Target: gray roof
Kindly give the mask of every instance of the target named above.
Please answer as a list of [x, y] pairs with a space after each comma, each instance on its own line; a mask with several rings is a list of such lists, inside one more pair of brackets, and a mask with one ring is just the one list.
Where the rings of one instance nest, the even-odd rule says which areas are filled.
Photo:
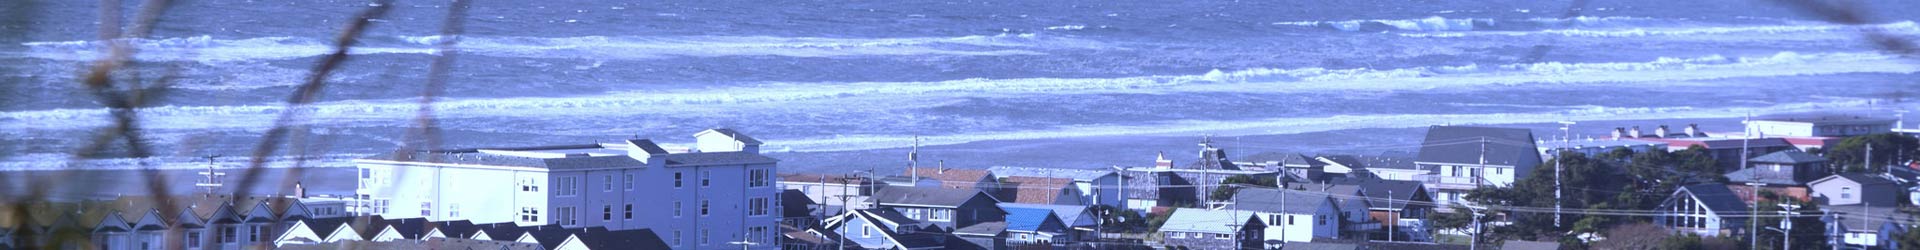
[[1002, 232], [1004, 232], [1007, 226], [1007, 222], [1003, 221], [992, 221], [988, 222], [983, 222], [955, 229], [954, 234], [964, 235], [985, 236], [995, 236]]
[[[1388, 200], [1405, 201], [1409, 200], [1422, 201], [1431, 201], [1431, 197], [1420, 197], [1416, 199], [1415, 195], [1424, 195], [1424, 187], [1422, 183], [1414, 181], [1370, 179], [1341, 179], [1333, 183], [1358, 186], [1361, 192], [1368, 197], [1375, 200]], [[1408, 202], [1371, 202], [1370, 207], [1377, 209], [1399, 209], [1407, 206]]]
[[1196, 208], [1182, 208], [1174, 211], [1162, 225], [1159, 231], [1166, 232], [1195, 232], [1225, 234], [1232, 234], [1237, 231], [1229, 225], [1241, 225], [1250, 221], [1255, 214], [1249, 211], [1215, 210], [1211, 210]]
[[1691, 194], [1704, 205], [1715, 212], [1720, 214], [1737, 213], [1748, 210], [1747, 204], [1738, 196], [1722, 184], [1700, 184], [1682, 187], [1678, 192], [1687, 192]]
[[1794, 147], [1790, 142], [1783, 138], [1758, 138], [1754, 139], [1737, 139], [1715, 140], [1701, 141], [1702, 146], [1709, 149], [1738, 149], [1745, 145], [1749, 148], [1763, 148], [1786, 147]]
[[1500, 249], [1505, 250], [1556, 250], [1560, 249], [1560, 244], [1555, 242], [1522, 241], [1518, 240], [1508, 240], [1503, 243]]
[[1723, 175], [1731, 182], [1736, 183], [1751, 183], [1755, 182], [1773, 185], [1787, 185], [1796, 186], [1804, 184], [1794, 179], [1791, 174], [1770, 172], [1757, 167], [1751, 168], [1740, 169]]
[[988, 171], [996, 176], [1003, 177], [1021, 176], [1028, 177], [1047, 177], [1072, 179], [1078, 181], [1091, 181], [1115, 173], [1110, 170], [1080, 169], [1056, 168], [1032, 167], [998, 166], [988, 168]]
[[1807, 122], [1812, 123], [1840, 123], [1863, 122], [1886, 123], [1893, 123], [1897, 119], [1878, 116], [1827, 112], [1811, 112], [1809, 113], [1801, 113], [1771, 114], [1754, 118], [1754, 120], [1773, 121]]
[[1824, 162], [1828, 160], [1825, 158], [1796, 150], [1788, 150], [1771, 153], [1749, 159], [1750, 162], [1759, 163], [1779, 163], [1790, 164], [1811, 163]]
[[696, 166], [717, 165], [740, 164], [769, 163], [777, 162], [779, 160], [756, 153], [746, 152], [698, 152], [696, 153], [689, 153], [669, 154], [664, 156], [667, 161], [666, 165], [669, 167], [682, 166]]
[[868, 209], [861, 209], [857, 211], [867, 214], [876, 218], [903, 225], [911, 225], [918, 224], [920, 221], [907, 217], [895, 210], [883, 208], [872, 208]]
[[[402, 152], [391, 152], [367, 157], [362, 159], [458, 164], [542, 168], [558, 170], [577, 169], [645, 167], [646, 163], [625, 155], [601, 156], [581, 156], [557, 158], [540, 158], [483, 153], [478, 150], [496, 150], [491, 147], [486, 149], [467, 149]], [[662, 156], [668, 167], [742, 164], [775, 163], [777, 159], [751, 152], [699, 152], [693, 153], [666, 154]], [[556, 146], [517, 148], [501, 148], [497, 150], [556, 150], [579, 149], [598, 149], [603, 147], [596, 145], [565, 145]]]
[[1871, 185], [1893, 185], [1898, 183], [1880, 176], [1855, 173], [1838, 174], [1839, 178], [1844, 178], [1861, 184], [1862, 186]]
[[1532, 133], [1528, 129], [1461, 126], [1432, 126], [1428, 130], [1416, 160], [1422, 162], [1469, 164], [1480, 164], [1484, 150], [1485, 163], [1492, 165], [1527, 166], [1538, 165], [1541, 159], [1536, 150]]
[[1327, 194], [1307, 191], [1285, 190], [1270, 188], [1244, 188], [1235, 193], [1234, 203], [1228, 207], [1235, 209], [1292, 214], [1311, 214], [1317, 212], [1318, 208], [1324, 205], [1329, 205], [1333, 202]]
[[1844, 205], [1842, 206], [1831, 206], [1823, 207], [1822, 210], [1834, 215], [1840, 220], [1836, 221], [1850, 231], [1874, 231], [1880, 229], [1882, 223], [1890, 222], [1912, 221], [1916, 218], [1895, 211], [1895, 207], [1858, 205]]
[[873, 196], [875, 201], [883, 205], [915, 205], [928, 206], [959, 207], [977, 195], [982, 195], [981, 191], [928, 187], [903, 187], [896, 186], [878, 189]]
[[1417, 166], [1413, 163], [1414, 158], [1406, 157], [1386, 156], [1367, 156], [1359, 157], [1359, 159], [1366, 168], [1371, 169], [1393, 169], [1418, 170]]

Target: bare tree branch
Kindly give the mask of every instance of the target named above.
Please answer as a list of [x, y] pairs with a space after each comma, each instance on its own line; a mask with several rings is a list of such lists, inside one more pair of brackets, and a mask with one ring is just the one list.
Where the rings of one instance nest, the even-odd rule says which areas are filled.
[[332, 52], [321, 59], [309, 73], [303, 84], [299, 86], [287, 100], [285, 108], [269, 130], [265, 132], [252, 152], [247, 168], [235, 190], [236, 194], [247, 192], [257, 182], [268, 157], [275, 153], [287, 138], [297, 120], [302, 118], [301, 109], [316, 100], [327, 85], [326, 80], [328, 76], [349, 58], [349, 51], [358, 41], [375, 19], [383, 17], [392, 7], [392, 0], [379, 0], [352, 18], [336, 38]]

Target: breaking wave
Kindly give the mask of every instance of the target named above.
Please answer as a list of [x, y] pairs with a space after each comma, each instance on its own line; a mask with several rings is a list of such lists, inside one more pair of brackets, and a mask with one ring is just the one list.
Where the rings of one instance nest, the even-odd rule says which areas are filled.
[[[708, 89], [620, 92], [591, 96], [448, 99], [435, 103], [435, 109], [443, 118], [566, 115], [671, 114], [710, 109], [720, 112], [745, 107], [803, 108], [793, 103], [832, 99], [840, 109], [847, 105], [871, 105], [879, 110], [910, 106], [897, 96], [916, 96], [915, 100], [935, 100], [930, 98], [993, 95], [1097, 93], [1232, 92], [1288, 92], [1342, 90], [1396, 90], [1553, 83], [1668, 82], [1690, 80], [1853, 73], [1911, 73], [1920, 71], [1896, 56], [1873, 53], [1810, 53], [1783, 52], [1768, 56], [1752, 57], [1709, 56], [1686, 58], [1663, 58], [1640, 62], [1571, 63], [1558, 62], [1494, 65], [1472, 65], [1386, 69], [1337, 69], [1315, 68], [1216, 70], [1202, 74], [1099, 78], [1064, 78], [968, 79], [928, 82], [869, 82], [775, 83]], [[141, 109], [141, 116], [158, 121], [143, 125], [155, 129], [260, 128], [285, 109], [279, 104], [223, 106], [164, 106]], [[368, 121], [391, 121], [411, 117], [418, 104], [412, 99], [330, 101], [301, 110], [329, 122]], [[0, 128], [45, 129], [72, 129], [104, 124], [108, 112], [100, 109], [58, 109], [0, 112]]]
[[[460, 48], [466, 54], [507, 57], [556, 58], [647, 59], [674, 57], [764, 56], [819, 57], [922, 55], [988, 56], [1044, 54], [1038, 50], [1052, 48], [1099, 48], [1099, 43], [1075, 39], [1044, 37], [1028, 34], [1002, 34], [952, 37], [878, 38], [838, 38], [739, 36], [628, 37], [593, 36], [547, 38], [543, 37], [462, 37]], [[328, 40], [290, 37], [272, 37], [233, 39], [218, 39], [206, 36], [133, 40], [129, 43], [139, 50], [138, 59], [153, 61], [194, 61], [213, 62], [293, 59], [319, 56], [331, 52]], [[350, 49], [353, 54], [426, 54], [435, 52], [434, 47], [442, 38], [438, 36], [402, 36], [364, 39], [363, 45]], [[96, 59], [106, 43], [97, 41], [25, 42], [30, 57], [75, 61]]]
[[1772, 25], [1717, 27], [1638, 28], [1622, 29], [1555, 29], [1532, 31], [1485, 31], [1463, 32], [1406, 33], [1397, 35], [1409, 37], [1428, 37], [1435, 38], [1481, 36], [1534, 36], [1539, 35], [1573, 37], [1595, 37], [1600, 38], [1617, 37], [1682, 36], [1737, 34], [1770, 34], [1815, 33], [1877, 31], [1901, 33], [1913, 33], [1920, 32], [1920, 26], [1911, 20], [1893, 23], [1869, 25], [1844, 25], [1822, 24], [1792, 25]]
[[1470, 31], [1494, 29], [1512, 30], [1521, 29], [1535, 29], [1547, 27], [1601, 27], [1634, 26], [1661, 24], [1683, 20], [1669, 20], [1646, 17], [1606, 16], [1601, 17], [1589, 16], [1581, 16], [1569, 18], [1536, 18], [1513, 20], [1505, 20], [1486, 18], [1451, 18], [1436, 16], [1430, 16], [1425, 18], [1411, 19], [1375, 19], [1332, 21], [1303, 21], [1275, 22], [1270, 24], [1312, 27], [1321, 27], [1344, 31], [1383, 31], [1387, 30], [1432, 32], [1445, 31]]

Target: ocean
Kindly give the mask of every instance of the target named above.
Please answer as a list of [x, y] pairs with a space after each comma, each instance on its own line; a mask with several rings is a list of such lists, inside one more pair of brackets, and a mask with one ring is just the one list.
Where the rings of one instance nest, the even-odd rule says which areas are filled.
[[[444, 97], [434, 104], [447, 148], [581, 144], [639, 137], [680, 144], [692, 143], [691, 134], [709, 128], [733, 128], [768, 142], [764, 148], [790, 173], [904, 168], [906, 150], [920, 137], [923, 164], [973, 169], [1001, 165], [1083, 168], [1150, 164], [1156, 152], [1189, 161], [1203, 135], [1235, 154], [1281, 151], [1367, 154], [1414, 148], [1427, 125], [1480, 124], [1534, 128], [1537, 135], [1558, 134], [1556, 120], [1580, 121], [1574, 132], [1600, 136], [1614, 127], [1699, 124], [1708, 131], [1738, 131], [1740, 116], [1787, 112], [1847, 112], [1885, 115], [1917, 106], [1906, 96], [1919, 85], [1920, 59], [1882, 53], [1861, 37], [1868, 30], [1908, 39], [1920, 38], [1920, 1], [1862, 1], [1871, 25], [1838, 25], [1765, 1], [1725, 0], [1673, 1], [1634, 0], [1598, 1], [1500, 1], [808, 1], [772, 2], [482, 1], [474, 2]], [[369, 7], [369, 1], [179, 1], [158, 23], [151, 38], [134, 41], [139, 75], [178, 77], [162, 97], [139, 111], [144, 136], [160, 156], [148, 159], [117, 159], [118, 146], [101, 159], [71, 161], [68, 156], [111, 122], [101, 104], [83, 90], [77, 78], [88, 62], [101, 56], [96, 1], [0, 1], [0, 170], [85, 169], [112, 172], [138, 168], [198, 169], [211, 154], [219, 167], [237, 168], [284, 107], [283, 103], [353, 12]], [[298, 125], [311, 134], [304, 155], [281, 150], [271, 167], [351, 167], [347, 160], [398, 148], [411, 122], [434, 50], [447, 7], [444, 1], [400, 1], [386, 18], [378, 19], [324, 92]], [[320, 193], [351, 193], [351, 172], [306, 171]], [[98, 182], [136, 186], [126, 174], [96, 174]], [[11, 172], [5, 180], [14, 184], [43, 174]]]

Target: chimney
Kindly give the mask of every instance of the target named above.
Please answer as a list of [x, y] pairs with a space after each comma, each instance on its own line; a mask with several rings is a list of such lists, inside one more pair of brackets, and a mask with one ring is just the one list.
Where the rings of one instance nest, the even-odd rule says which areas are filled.
[[1624, 136], [1625, 132], [1625, 128], [1621, 127], [1617, 127], [1612, 131], [1612, 136], [1613, 140], [1618, 140]]
[[294, 186], [294, 195], [298, 198], [308, 198], [306, 193], [306, 189], [301, 182], [297, 181]]
[[1655, 136], [1658, 137], [1668, 137], [1670, 131], [1668, 126], [1666, 125], [1660, 125], [1655, 131]]
[[1633, 138], [1638, 138], [1642, 137], [1642, 133], [1639, 126], [1632, 126], [1630, 132], [1629, 136]]
[[1172, 161], [1164, 157], [1164, 151], [1158, 153], [1156, 158], [1155, 165], [1156, 168], [1170, 168], [1174, 165]]
[[944, 160], [938, 160], [937, 163], [937, 172], [944, 175], [944, 171], [948, 169], [944, 167]]
[[1696, 124], [1688, 124], [1684, 131], [1689, 137], [1701, 137], [1703, 136], [1698, 129]]

